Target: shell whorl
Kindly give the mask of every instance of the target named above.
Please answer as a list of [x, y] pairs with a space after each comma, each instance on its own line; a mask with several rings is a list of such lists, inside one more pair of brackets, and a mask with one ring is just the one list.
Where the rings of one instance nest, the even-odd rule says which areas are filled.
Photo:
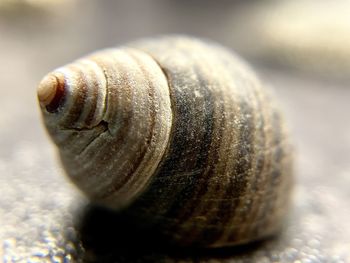
[[[125, 47], [99, 52], [56, 71], [44, 79], [38, 90], [38, 95], [49, 132], [58, 146], [63, 164], [69, 176], [91, 198], [112, 208], [126, 207], [127, 213], [160, 230], [165, 236], [181, 245], [222, 246], [243, 243], [273, 234], [279, 229], [288, 207], [290, 197], [292, 165], [291, 149], [283, 120], [273, 100], [249, 68], [236, 56], [220, 46], [185, 37], [168, 37], [132, 43]], [[56, 110], [47, 110], [51, 101], [63, 78], [66, 91], [58, 94], [62, 97]]]
[[149, 55], [130, 48], [122, 50], [110, 50], [101, 52], [58, 69], [48, 75], [39, 87], [48, 85], [47, 89], [51, 89], [52, 83], [47, 84], [47, 78], [54, 76], [64, 82], [65, 91], [61, 103], [55, 110], [51, 110], [47, 105], [42, 105], [47, 127], [54, 140], [59, 147], [62, 161], [67, 170], [70, 177], [92, 198], [105, 203], [110, 203], [109, 199], [116, 200], [112, 206], [117, 207], [126, 205], [145, 187], [161, 159], [167, 145], [172, 121], [169, 92], [167, 82], [159, 67]]

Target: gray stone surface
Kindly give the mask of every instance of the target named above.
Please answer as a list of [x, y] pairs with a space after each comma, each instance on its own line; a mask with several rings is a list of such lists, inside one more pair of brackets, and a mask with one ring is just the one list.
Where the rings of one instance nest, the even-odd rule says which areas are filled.
[[[152, 234], [140, 231], [122, 217], [91, 205], [65, 177], [56, 159], [55, 150], [44, 131], [36, 101], [35, 88], [42, 76], [53, 68], [96, 49], [119, 44], [136, 38], [164, 33], [184, 33], [207, 37], [237, 49], [234, 42], [226, 42], [227, 27], [220, 27], [224, 18], [248, 7], [227, 1], [215, 6], [210, 3], [193, 1], [134, 1], [117, 2], [107, 1], [87, 1], [67, 2], [47, 7], [35, 7], [28, 5], [19, 5], [14, 8], [0, 9], [0, 239], [0, 254], [4, 262], [142, 262], [146, 261], [263, 262], [350, 262], [350, 159], [350, 91], [348, 82], [335, 81], [326, 76], [308, 75], [266, 66], [263, 61], [253, 61], [262, 79], [274, 87], [287, 116], [296, 147], [296, 181], [292, 209], [284, 231], [272, 239], [242, 247], [208, 250], [177, 249], [152, 242]], [[241, 33], [232, 29], [238, 38]]]

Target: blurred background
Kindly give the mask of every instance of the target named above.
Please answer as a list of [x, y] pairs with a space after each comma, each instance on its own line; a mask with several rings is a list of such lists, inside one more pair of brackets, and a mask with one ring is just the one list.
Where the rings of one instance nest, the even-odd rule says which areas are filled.
[[[133, 262], [174, 261], [191, 262], [350, 262], [350, 29], [350, 1], [284, 0], [245, 1], [165, 0], [124, 1], [98, 0], [0, 0], [0, 245], [0, 255], [5, 262]], [[165, 34], [185, 34], [213, 40], [234, 50], [250, 63], [264, 82], [273, 87], [286, 114], [296, 148], [296, 182], [291, 213], [285, 229], [279, 236], [263, 242], [243, 247], [208, 251], [178, 251], [148, 244], [148, 237], [124, 226], [128, 224], [108, 212], [92, 206], [67, 180], [57, 161], [55, 151], [43, 128], [36, 98], [36, 87], [41, 78], [51, 70], [93, 51], [106, 47], [116, 46], [136, 39]]]

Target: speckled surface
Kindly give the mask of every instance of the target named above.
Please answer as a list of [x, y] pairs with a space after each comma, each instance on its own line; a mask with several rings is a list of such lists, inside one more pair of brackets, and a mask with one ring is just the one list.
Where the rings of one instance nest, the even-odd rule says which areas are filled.
[[[118, 28], [116, 16], [124, 23], [128, 21], [125, 10], [134, 10], [133, 4], [121, 4], [116, 14], [107, 11], [113, 4], [107, 2], [97, 8], [93, 1], [80, 7], [81, 20], [73, 20], [74, 8], [60, 15], [24, 9], [15, 16], [7, 11], [0, 16], [0, 58], [0, 194], [0, 254], [4, 262], [134, 262], [175, 261], [230, 262], [350, 262], [350, 161], [349, 82], [334, 81], [330, 78], [263, 67], [259, 64], [256, 68], [263, 80], [274, 86], [290, 125], [296, 147], [296, 185], [293, 198], [293, 208], [283, 233], [272, 239], [242, 247], [208, 250], [179, 249], [152, 242], [152, 234], [140, 231], [122, 217], [91, 205], [64, 176], [55, 157], [55, 151], [42, 126], [35, 96], [35, 88], [41, 77], [53, 68], [100, 47], [118, 44], [143, 36], [169, 32], [185, 32], [213, 38], [221, 43], [226, 41], [218, 34], [205, 34], [197, 24], [201, 17], [193, 21], [193, 26], [187, 29], [180, 23], [171, 25], [170, 29], [155, 22], [168, 13], [170, 21], [176, 21], [164, 3], [161, 7], [164, 13], [156, 13], [154, 21], [147, 16], [152, 14], [151, 7], [144, 4], [144, 13], [138, 18], [145, 21], [144, 32], [133, 24], [131, 33], [122, 33], [122, 29]], [[102, 30], [109, 16], [116, 26], [114, 37]], [[68, 22], [75, 22], [74, 26], [68, 29], [64, 27]], [[93, 31], [99, 38], [90, 36]]]

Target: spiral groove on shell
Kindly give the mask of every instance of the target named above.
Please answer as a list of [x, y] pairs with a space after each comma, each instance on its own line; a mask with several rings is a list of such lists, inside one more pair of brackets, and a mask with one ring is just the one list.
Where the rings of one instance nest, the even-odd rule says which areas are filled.
[[241, 60], [220, 46], [185, 37], [168, 37], [132, 43], [125, 47], [101, 51], [49, 74], [64, 77], [65, 91], [60, 103], [54, 111], [48, 109], [47, 94], [40, 99], [45, 121], [50, 134], [58, 146], [63, 165], [71, 179], [92, 199], [114, 209], [125, 208], [129, 214], [158, 229], [171, 240], [182, 245], [211, 246], [215, 247], [243, 243], [270, 235], [278, 230], [288, 208], [292, 166], [291, 151], [284, 123], [272, 100], [251, 71]]

